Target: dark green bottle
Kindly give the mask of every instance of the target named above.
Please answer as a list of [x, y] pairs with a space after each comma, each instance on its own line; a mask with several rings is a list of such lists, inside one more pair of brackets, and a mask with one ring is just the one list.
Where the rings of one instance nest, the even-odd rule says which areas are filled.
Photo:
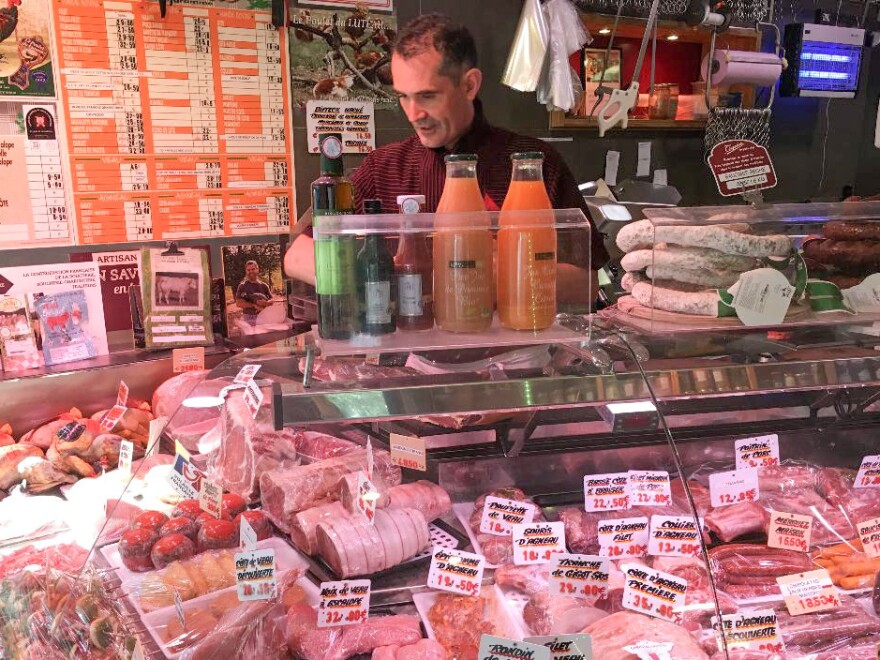
[[321, 177], [312, 183], [312, 203], [314, 219], [315, 265], [319, 336], [326, 339], [351, 339], [359, 330], [356, 270], [357, 245], [355, 236], [321, 235], [321, 217], [354, 213], [354, 189], [351, 182], [343, 176], [342, 145], [341, 135], [337, 133], [319, 134], [321, 157]]
[[[393, 257], [388, 247], [385, 237], [379, 234], [367, 234], [364, 244], [357, 257], [358, 300], [360, 309], [360, 325], [363, 333], [373, 335], [391, 334], [395, 331], [397, 321], [394, 268]], [[382, 213], [381, 200], [372, 199], [364, 201], [364, 213], [369, 215]]]

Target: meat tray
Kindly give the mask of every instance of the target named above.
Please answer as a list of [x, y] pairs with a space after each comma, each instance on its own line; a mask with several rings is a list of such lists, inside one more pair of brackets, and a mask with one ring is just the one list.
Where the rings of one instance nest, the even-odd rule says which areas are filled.
[[[118, 542], [98, 549], [104, 558], [115, 572], [121, 583], [121, 589], [132, 603], [139, 615], [143, 618], [145, 614], [140, 605], [139, 592], [141, 583], [147, 575], [152, 575], [154, 571], [138, 573], [128, 570], [123, 564], [118, 549]], [[277, 537], [273, 537], [259, 542], [256, 546], [260, 549], [271, 548], [275, 549], [276, 571], [284, 571], [294, 568], [308, 569], [308, 565], [305, 559], [293, 548], [283, 540]]]
[[[469, 520], [474, 508], [474, 502], [463, 502], [453, 504], [453, 510], [465, 531], [473, 549], [476, 554], [484, 554], [476, 535], [471, 528]], [[500, 565], [486, 562], [485, 568], [495, 569]]]
[[[170, 622], [177, 618], [175, 607], [167, 607], [152, 612], [142, 616], [142, 621], [156, 644], [167, 657], [173, 659], [180, 657], [185, 650], [175, 652], [167, 648], [167, 643], [163, 640], [162, 632]], [[198, 609], [203, 608], [213, 599], [222, 594], [235, 592], [236, 587], [231, 587], [184, 602], [182, 608], [185, 616]], [[306, 594], [306, 601], [309, 605], [316, 606], [320, 603], [320, 589], [305, 574], [295, 583], [303, 588]]]
[[[502, 619], [496, 622], [504, 632], [501, 636], [510, 639], [523, 639], [526, 630], [511, 616], [511, 608], [506, 606], [504, 594], [496, 585], [483, 585], [482, 591], [493, 590], [495, 596], [502, 605], [498, 610]], [[429, 612], [442, 592], [435, 590], [414, 593], [412, 597], [429, 639], [437, 639], [428, 617]]]

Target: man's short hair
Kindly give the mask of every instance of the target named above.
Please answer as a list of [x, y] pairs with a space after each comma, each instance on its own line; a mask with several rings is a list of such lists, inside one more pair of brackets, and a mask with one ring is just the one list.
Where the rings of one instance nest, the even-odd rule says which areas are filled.
[[259, 264], [254, 260], [248, 260], [245, 264], [245, 268], [246, 268], [251, 265], [253, 265], [257, 267], [259, 270]]
[[406, 59], [422, 54], [432, 47], [442, 55], [440, 73], [458, 81], [462, 73], [477, 66], [477, 53], [474, 38], [468, 29], [462, 24], [457, 23], [449, 16], [439, 13], [431, 13], [418, 16], [403, 27], [396, 40], [393, 51]]

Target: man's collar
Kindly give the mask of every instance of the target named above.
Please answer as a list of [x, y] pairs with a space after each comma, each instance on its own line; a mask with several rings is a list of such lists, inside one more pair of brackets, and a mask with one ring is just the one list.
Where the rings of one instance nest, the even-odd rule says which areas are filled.
[[456, 143], [454, 147], [450, 150], [443, 147], [432, 149], [438, 155], [443, 156], [449, 153], [475, 153], [483, 141], [490, 125], [485, 118], [483, 111], [483, 106], [480, 98], [474, 99], [474, 118], [472, 124], [468, 129]]

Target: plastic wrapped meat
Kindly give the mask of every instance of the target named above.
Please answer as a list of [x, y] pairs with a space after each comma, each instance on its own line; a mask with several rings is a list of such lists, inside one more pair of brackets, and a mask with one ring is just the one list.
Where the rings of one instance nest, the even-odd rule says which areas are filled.
[[56, 419], [35, 428], [28, 432], [20, 439], [20, 443], [33, 445], [38, 447], [45, 451], [51, 446], [56, 432], [69, 422], [80, 420], [83, 416], [80, 410], [76, 408], [72, 408], [68, 411], [64, 412]]
[[842, 507], [853, 521], [860, 522], [876, 517], [880, 514], [880, 488], [873, 487], [859, 488], [853, 488], [858, 471], [844, 468], [822, 468], [817, 475], [817, 482], [819, 490], [832, 505]]
[[445, 593], [439, 594], [428, 614], [428, 619], [436, 639], [454, 660], [476, 660], [481, 636], [486, 634], [509, 638], [515, 633], [502, 624], [501, 604], [495, 596], [492, 590], [484, 589], [479, 596], [462, 596]]
[[547, 591], [549, 584], [549, 574], [550, 564], [517, 565], [512, 563], [506, 563], [495, 569], [494, 576], [495, 584], [499, 586], [508, 587], [519, 590], [527, 595], [532, 596]]
[[[130, 440], [145, 450], [149, 440], [149, 424], [153, 417], [149, 403], [143, 402], [138, 405], [127, 407], [121, 418], [109, 431], [125, 439]], [[99, 424], [110, 409], [104, 409], [92, 415], [91, 419]]]
[[451, 500], [447, 491], [438, 485], [426, 480], [420, 480], [414, 482], [398, 485], [389, 489], [387, 507], [392, 508], [405, 508], [418, 509], [429, 522], [448, 513], [451, 509]]
[[739, 544], [731, 544], [712, 548], [709, 552], [710, 562], [717, 586], [734, 598], [741, 599], [780, 594], [776, 578], [785, 575], [807, 571], [813, 569], [813, 564], [809, 556], [804, 553], [781, 549], [770, 548], [765, 545]]
[[346, 517], [350, 515], [340, 501], [336, 501], [310, 508], [295, 514], [291, 521], [289, 532], [291, 538], [297, 547], [306, 553], [312, 555], [317, 552], [317, 531], [318, 525], [325, 521]]
[[[481, 551], [488, 563], [498, 565], [512, 560], [513, 552], [511, 536], [495, 535], [481, 532], [480, 528], [486, 496], [490, 496], [533, 504], [532, 500], [520, 489], [515, 487], [505, 487], [489, 492], [477, 498], [474, 503], [474, 509], [469, 520], [470, 526], [480, 545]], [[539, 507], [535, 506], [533, 521], [542, 523], [545, 519]]]
[[29, 457], [43, 458], [43, 451], [35, 445], [18, 443], [19, 444], [0, 447], [0, 490], [8, 490], [13, 486], [21, 481], [22, 477], [18, 469], [20, 463]]
[[593, 656], [602, 660], [639, 660], [639, 656], [624, 650], [624, 647], [645, 641], [673, 643], [668, 656], [671, 660], [701, 660], [709, 658], [695, 639], [685, 628], [658, 618], [650, 617], [630, 611], [621, 611], [599, 620], [586, 628], [583, 632], [591, 635]]
[[12, 434], [13, 432], [11, 425], [7, 424], [3, 424], [0, 428], [0, 447], [8, 446], [14, 444], [15, 440]]
[[338, 457], [351, 452], [360, 448], [356, 443], [322, 433], [310, 431], [298, 431], [295, 438], [296, 451], [298, 456], [302, 459], [303, 463], [308, 463]]
[[817, 655], [812, 657], [851, 659], [859, 655], [849, 655], [850, 648], [869, 642], [875, 650], [880, 639], [880, 619], [867, 613], [851, 598], [840, 594], [841, 607], [836, 610], [792, 616], [782, 609], [777, 614], [780, 631], [788, 653], [795, 657]]
[[739, 537], [752, 533], [762, 533], [766, 532], [770, 517], [766, 510], [757, 502], [743, 502], [731, 505], [713, 508], [704, 516], [705, 525], [718, 536], [721, 541], [729, 542]]
[[154, 416], [168, 418], [168, 425], [165, 430], [170, 436], [180, 441], [187, 450], [193, 452], [198, 451], [198, 442], [205, 434], [210, 432], [220, 423], [220, 407], [202, 408], [187, 408], [181, 406], [182, 401], [192, 396], [217, 396], [222, 388], [230, 383], [222, 380], [206, 380], [208, 370], [181, 373], [164, 382], [155, 390], [152, 400], [152, 408]]
[[590, 605], [584, 600], [566, 596], [552, 596], [546, 591], [530, 598], [523, 611], [523, 619], [534, 635], [548, 635], [571, 634], [577, 633], [601, 618], [608, 616], [607, 612]]
[[[325, 382], [353, 382], [363, 380], [374, 380], [405, 377], [418, 375], [418, 372], [408, 368], [376, 365], [371, 365], [359, 360], [332, 358], [317, 358], [313, 367], [312, 375], [314, 379]], [[300, 370], [305, 371], [305, 358], [300, 360]]]

